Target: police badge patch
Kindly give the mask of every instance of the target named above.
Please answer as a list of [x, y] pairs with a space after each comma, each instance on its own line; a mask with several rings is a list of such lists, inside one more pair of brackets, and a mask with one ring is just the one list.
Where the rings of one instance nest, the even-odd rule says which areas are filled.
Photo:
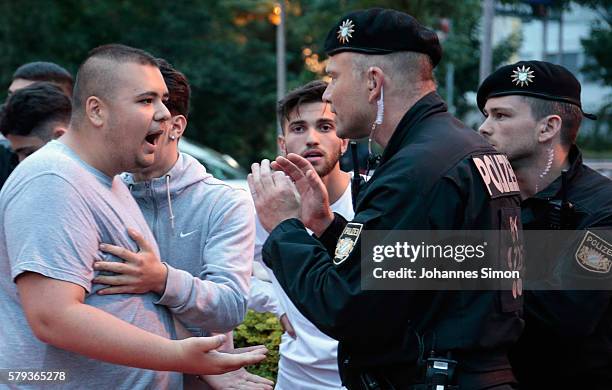
[[337, 243], [335, 250], [335, 256], [333, 260], [335, 265], [339, 265], [345, 261], [348, 257], [352, 251], [358, 239], [364, 224], [359, 223], [355, 223], [351, 222], [346, 225]]
[[589, 231], [587, 231], [575, 254], [575, 258], [581, 267], [589, 271], [599, 273], [608, 273], [612, 267], [612, 244], [611, 244], [595, 234]]

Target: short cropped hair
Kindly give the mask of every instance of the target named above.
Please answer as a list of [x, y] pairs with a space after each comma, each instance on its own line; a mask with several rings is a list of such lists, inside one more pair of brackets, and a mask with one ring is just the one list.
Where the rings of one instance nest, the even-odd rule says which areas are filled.
[[565, 102], [542, 99], [529, 96], [521, 96], [530, 107], [532, 115], [535, 120], [539, 120], [549, 115], [557, 115], [561, 118], [562, 122], [560, 133], [561, 144], [567, 146], [574, 144], [576, 140], [583, 116], [582, 111], [577, 105]]
[[289, 92], [283, 99], [278, 102], [277, 111], [277, 116], [280, 123], [281, 127], [285, 132], [284, 121], [289, 119], [289, 114], [295, 109], [297, 109], [299, 114], [299, 107], [303, 104], [318, 102], [323, 102], [323, 95], [327, 87], [327, 82], [319, 80], [315, 80], [308, 83]]
[[405, 86], [408, 90], [410, 84], [429, 81], [435, 82], [433, 71], [434, 67], [429, 56], [425, 54], [421, 53], [405, 51], [400, 51], [382, 55], [368, 55], [360, 53], [352, 53], [352, 69], [355, 74], [360, 75], [365, 74], [370, 67], [375, 66], [380, 67], [387, 76], [396, 81], [396, 85]]
[[59, 65], [51, 62], [39, 61], [22, 64], [14, 73], [11, 80], [22, 79], [33, 81], [44, 81], [51, 82], [61, 87], [66, 94], [71, 95], [73, 87], [73, 77], [66, 69]]
[[71, 101], [58, 86], [49, 82], [37, 82], [25, 88], [15, 91], [7, 100], [3, 107], [3, 112], [0, 118], [0, 130], [3, 135], [36, 136], [46, 142], [52, 139], [54, 126], [58, 125], [67, 126], [70, 121], [71, 111]]
[[184, 74], [177, 70], [169, 63], [164, 59], [158, 57], [157, 61], [160, 71], [163, 77], [169, 92], [169, 99], [164, 103], [172, 115], [183, 115], [186, 119], [188, 117], [190, 106], [190, 96], [191, 92], [188, 80]]
[[88, 54], [85, 60], [79, 67], [74, 88], [74, 94], [72, 104], [73, 114], [73, 118], [80, 115], [86, 101], [90, 96], [97, 96], [103, 98], [111, 98], [117, 86], [115, 81], [116, 73], [114, 68], [116, 64], [133, 63], [158, 67], [155, 58], [144, 50], [139, 49], [120, 44], [109, 44], [94, 48]]

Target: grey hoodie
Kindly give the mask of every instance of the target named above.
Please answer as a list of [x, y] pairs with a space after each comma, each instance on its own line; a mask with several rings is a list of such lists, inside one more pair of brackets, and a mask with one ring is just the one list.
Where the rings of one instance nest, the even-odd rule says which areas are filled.
[[127, 173], [122, 176], [143, 213], [158, 243], [162, 260], [168, 267], [167, 285], [164, 293], [156, 304], [165, 306], [196, 336], [229, 331], [242, 322], [246, 311], [253, 255], [254, 235], [254, 210], [247, 191], [234, 188], [208, 174], [203, 166], [191, 156], [181, 153], [174, 167], [162, 177], [143, 182], [134, 182], [133, 176]]

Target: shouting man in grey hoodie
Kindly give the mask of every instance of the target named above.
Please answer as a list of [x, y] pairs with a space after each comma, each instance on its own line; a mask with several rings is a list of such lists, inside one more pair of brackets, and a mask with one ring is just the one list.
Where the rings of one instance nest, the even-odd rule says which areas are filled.
[[[154, 165], [136, 172], [123, 174], [123, 178], [141, 209], [159, 245], [162, 263], [153, 261], [153, 256], [145, 250], [135, 253], [123, 248], [106, 245], [101, 249], [124, 259], [126, 263], [100, 262], [96, 264], [98, 270], [110, 271], [115, 274], [96, 278], [94, 282], [110, 285], [98, 294], [142, 293], [153, 291], [161, 296], [156, 304], [166, 306], [180, 323], [194, 335], [228, 332], [243, 321], [246, 311], [252, 263], [254, 239], [254, 215], [253, 206], [246, 191], [234, 188], [215, 178], [194, 158], [178, 151], [178, 142], [186, 127], [189, 108], [190, 89], [186, 77], [164, 60], [158, 59], [159, 67], [169, 91], [169, 100], [165, 103], [171, 114], [170, 125], [153, 140], [157, 145]], [[239, 381], [254, 388], [267, 389], [272, 382], [241, 370], [231, 375], [232, 383]], [[204, 377], [213, 388], [227, 388], [227, 381], [221, 377]], [[143, 249], [147, 244], [134, 233], [133, 237]]]

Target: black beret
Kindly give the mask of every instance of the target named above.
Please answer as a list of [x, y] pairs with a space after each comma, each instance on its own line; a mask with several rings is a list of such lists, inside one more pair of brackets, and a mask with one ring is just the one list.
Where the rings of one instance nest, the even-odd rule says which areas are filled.
[[[543, 99], [564, 102], [574, 104], [582, 109], [580, 96], [581, 92], [581, 85], [571, 72], [562, 66], [546, 62], [532, 60], [523, 61], [501, 67], [487, 77], [478, 89], [477, 96], [477, 102], [479, 109], [483, 111], [488, 98], [513, 95], [530, 96]], [[597, 119], [594, 115], [582, 112], [584, 116], [591, 119]]]
[[442, 55], [442, 50], [435, 32], [424, 27], [413, 17], [405, 13], [390, 9], [376, 8], [356, 11], [347, 14], [329, 31], [325, 43], [325, 52], [330, 56], [347, 51], [368, 54], [387, 54], [400, 51], [409, 51], [423, 53], [429, 56], [434, 67], [439, 63]]

